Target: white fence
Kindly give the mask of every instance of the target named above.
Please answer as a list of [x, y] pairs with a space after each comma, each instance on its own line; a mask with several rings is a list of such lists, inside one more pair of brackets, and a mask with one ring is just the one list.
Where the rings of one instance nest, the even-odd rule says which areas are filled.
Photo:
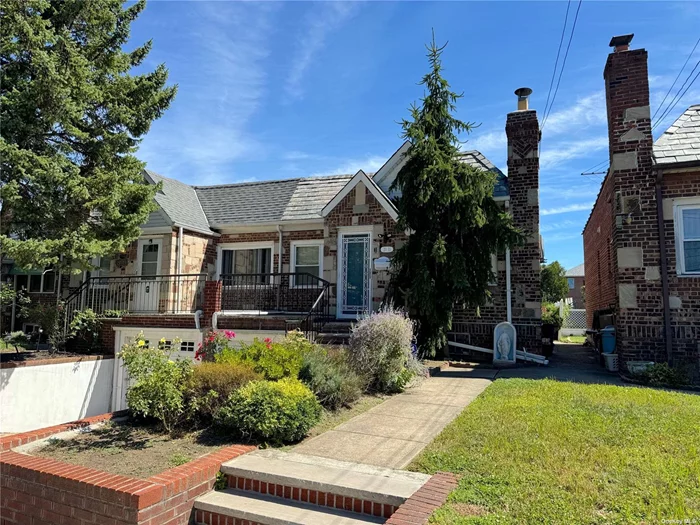
[[90, 357], [66, 362], [22, 366], [0, 369], [0, 433], [22, 432], [68, 422], [109, 412], [112, 390], [112, 382], [115, 360], [111, 358], [96, 359]]
[[560, 337], [570, 335], [585, 335], [585, 331], [587, 327], [587, 318], [585, 309], [578, 309], [570, 308], [574, 301], [570, 298], [566, 298], [558, 302], [560, 315], [563, 320], [563, 325], [559, 332]]

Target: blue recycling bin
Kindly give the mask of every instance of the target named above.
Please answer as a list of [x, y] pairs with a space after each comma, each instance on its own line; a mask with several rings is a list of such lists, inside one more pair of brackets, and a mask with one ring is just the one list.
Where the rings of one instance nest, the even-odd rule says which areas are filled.
[[610, 354], [615, 352], [616, 344], [616, 331], [614, 326], [607, 326], [601, 330], [602, 348], [603, 353]]

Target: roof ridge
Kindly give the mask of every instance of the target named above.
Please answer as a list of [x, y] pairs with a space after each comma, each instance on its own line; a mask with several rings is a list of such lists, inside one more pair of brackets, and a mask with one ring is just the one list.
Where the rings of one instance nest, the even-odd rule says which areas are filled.
[[299, 177], [284, 179], [275, 179], [235, 183], [228, 183], [212, 185], [198, 185], [190, 186], [196, 189], [210, 189], [232, 187], [238, 187], [259, 185], [266, 184], [285, 183], [289, 182], [313, 180], [326, 179], [330, 179], [346, 177], [351, 177], [354, 175], [348, 174], [337, 174], [333, 175], [323, 175], [304, 177]]

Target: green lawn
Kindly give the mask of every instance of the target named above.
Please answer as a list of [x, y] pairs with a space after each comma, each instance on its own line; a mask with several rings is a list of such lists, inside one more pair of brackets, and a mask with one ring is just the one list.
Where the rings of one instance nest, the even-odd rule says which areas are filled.
[[568, 336], [563, 336], [559, 338], [559, 341], [567, 343], [584, 344], [586, 340], [586, 336], [570, 335]]
[[425, 472], [450, 471], [461, 476], [458, 488], [452, 493], [447, 503], [433, 515], [431, 523], [542, 524], [660, 523], [664, 520], [695, 519], [700, 523], [700, 396], [642, 388], [579, 384], [542, 380], [507, 379], [496, 381], [435, 439], [411, 465], [411, 469]]

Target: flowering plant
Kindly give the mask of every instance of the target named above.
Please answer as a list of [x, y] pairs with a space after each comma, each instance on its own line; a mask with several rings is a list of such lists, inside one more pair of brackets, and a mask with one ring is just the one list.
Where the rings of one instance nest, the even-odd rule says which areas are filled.
[[197, 360], [210, 361], [214, 361], [214, 357], [225, 349], [230, 347], [231, 340], [236, 337], [233, 331], [228, 330], [221, 332], [216, 332], [212, 330], [205, 337], [203, 343], [200, 343], [194, 357]]

